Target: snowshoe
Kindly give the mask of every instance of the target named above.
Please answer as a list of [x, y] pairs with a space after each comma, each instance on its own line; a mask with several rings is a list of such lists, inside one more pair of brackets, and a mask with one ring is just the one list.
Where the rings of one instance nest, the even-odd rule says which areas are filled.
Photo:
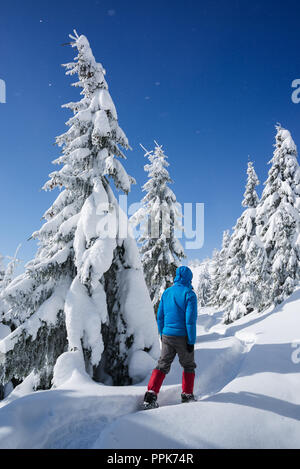
[[197, 400], [193, 394], [182, 393], [181, 396], [181, 402], [184, 403], [193, 402], [197, 401]]
[[157, 395], [155, 392], [151, 391], [147, 391], [145, 394], [144, 399], [144, 403], [143, 401], [142, 408], [143, 410], [147, 410], [152, 409], [160, 407], [159, 406], [157, 402]]

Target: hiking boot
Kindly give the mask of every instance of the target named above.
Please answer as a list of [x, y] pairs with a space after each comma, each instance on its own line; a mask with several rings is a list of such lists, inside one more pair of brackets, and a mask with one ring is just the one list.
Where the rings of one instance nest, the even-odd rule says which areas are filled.
[[152, 409], [160, 407], [159, 406], [157, 402], [157, 394], [153, 391], [147, 391], [144, 396], [143, 409], [145, 410]]
[[181, 395], [181, 399], [182, 403], [186, 403], [194, 401], [198, 401], [197, 400], [194, 396], [193, 394], [182, 393]]

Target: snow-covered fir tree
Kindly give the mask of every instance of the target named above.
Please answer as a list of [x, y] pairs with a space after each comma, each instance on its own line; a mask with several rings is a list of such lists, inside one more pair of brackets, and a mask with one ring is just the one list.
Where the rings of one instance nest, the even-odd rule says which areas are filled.
[[249, 162], [247, 172], [247, 182], [242, 205], [245, 209], [235, 225], [228, 249], [228, 255], [222, 284], [221, 303], [225, 309], [225, 314], [224, 319], [227, 323], [235, 320], [255, 310], [260, 312], [264, 307], [263, 298], [263, 287], [265, 272], [266, 257], [264, 247], [257, 235], [256, 210], [259, 200], [256, 190], [259, 182], [252, 162]]
[[300, 273], [299, 267], [300, 255], [300, 171], [297, 159], [297, 149], [289, 131], [277, 125], [276, 141], [274, 154], [270, 162], [271, 166], [260, 203], [257, 209], [257, 219], [260, 237], [265, 247], [267, 255], [265, 294], [265, 301], [266, 305], [278, 304], [291, 294], [299, 281]]
[[216, 298], [216, 294], [218, 290], [219, 286], [219, 262], [220, 252], [218, 249], [214, 249], [213, 252], [211, 261], [210, 266], [211, 264], [210, 273], [211, 283], [210, 290], [210, 294], [208, 302], [208, 306], [213, 306], [218, 307], [215, 300]]
[[176, 235], [182, 228], [181, 213], [179, 209], [175, 194], [168, 186], [172, 182], [167, 169], [169, 165], [167, 158], [161, 146], [156, 141], [154, 151], [146, 152], [145, 156], [148, 157], [150, 164], [146, 164], [144, 168], [148, 175], [148, 181], [144, 184], [143, 189], [146, 193], [145, 197], [141, 200], [142, 206], [131, 218], [131, 223], [136, 226], [141, 223], [141, 234], [138, 240], [141, 245], [140, 249], [146, 282], [149, 290], [155, 313], [156, 315], [161, 296], [165, 289], [171, 286], [173, 282], [176, 270], [180, 262], [185, 256], [183, 248]]
[[222, 298], [224, 277], [225, 273], [225, 268], [227, 260], [227, 254], [228, 248], [230, 241], [230, 233], [228, 229], [223, 232], [222, 247], [220, 251], [214, 249], [211, 265], [211, 281], [210, 296], [209, 305], [219, 307], [222, 303], [223, 299]]
[[134, 180], [127, 173], [120, 161], [125, 157], [120, 147], [129, 148], [128, 140], [119, 125], [116, 109], [109, 93], [104, 70], [101, 64], [96, 62], [86, 37], [73, 32], [71, 46], [79, 51], [74, 61], [65, 65], [67, 75], [78, 75], [78, 81], [74, 84], [81, 89], [82, 100], [64, 105], [74, 114], [67, 122], [68, 130], [55, 141], [62, 149], [62, 155], [53, 163], [62, 165], [61, 169], [52, 172], [44, 190], [62, 189], [54, 203], [44, 214], [45, 224], [31, 236], [39, 241], [39, 248], [35, 258], [27, 264], [25, 273], [12, 281], [4, 291], [4, 298], [9, 308], [4, 320], [14, 331], [0, 342], [0, 382], [6, 383], [12, 379], [23, 381], [29, 374], [34, 373], [36, 388], [50, 388], [53, 372], [61, 377], [66, 369], [85, 368], [92, 378], [118, 385], [129, 384], [143, 378], [148, 371], [144, 364], [157, 357], [159, 346], [151, 302], [144, 278], [136, 241], [122, 226], [127, 219], [121, 210], [110, 186], [111, 178], [117, 188], [127, 194]]
[[[2, 300], [2, 293], [12, 280], [15, 270], [16, 266], [20, 261], [18, 258], [18, 253], [21, 245], [19, 245], [13, 257], [0, 255], [0, 340], [1, 340], [10, 334], [11, 330], [9, 326], [3, 323], [5, 313], [7, 312], [7, 307], [6, 303]], [[6, 394], [6, 389], [11, 389], [11, 383], [7, 383], [6, 387], [0, 383], [0, 399], [4, 398]], [[9, 259], [8, 263], [4, 260]]]
[[217, 285], [217, 289], [215, 293], [215, 304], [219, 305], [223, 304], [224, 299], [223, 295], [224, 289], [223, 291], [224, 283], [226, 276], [226, 269], [228, 254], [229, 245], [231, 240], [230, 234], [230, 230], [225, 230], [223, 233], [222, 243], [222, 247], [219, 256], [218, 266]]
[[[2, 293], [12, 280], [17, 265], [20, 261], [18, 258], [18, 253], [20, 249], [21, 245], [20, 244], [17, 248], [13, 257], [0, 255], [0, 323], [4, 318], [4, 314], [6, 310], [7, 305], [5, 303], [2, 298]], [[5, 259], [8, 259], [8, 262], [5, 262]]]
[[248, 164], [247, 173], [247, 182], [244, 195], [244, 198], [242, 202], [242, 206], [246, 208], [256, 208], [259, 202], [259, 198], [256, 191], [256, 187], [259, 186], [260, 183], [254, 168], [253, 162], [249, 160]]
[[211, 297], [211, 278], [209, 270], [209, 265], [211, 263], [207, 260], [202, 263], [199, 275], [198, 274], [198, 279], [196, 292], [199, 306], [203, 307], [207, 306]]

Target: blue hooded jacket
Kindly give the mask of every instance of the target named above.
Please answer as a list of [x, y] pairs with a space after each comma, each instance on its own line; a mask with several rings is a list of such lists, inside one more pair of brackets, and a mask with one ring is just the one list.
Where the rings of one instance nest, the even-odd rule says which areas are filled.
[[177, 268], [173, 286], [169, 288], [163, 293], [159, 306], [157, 314], [157, 322], [160, 335], [181, 336], [187, 336], [188, 342], [190, 344], [194, 344], [196, 340], [197, 301], [196, 293], [193, 290], [191, 282], [193, 275], [191, 270], [187, 266], [182, 266]]

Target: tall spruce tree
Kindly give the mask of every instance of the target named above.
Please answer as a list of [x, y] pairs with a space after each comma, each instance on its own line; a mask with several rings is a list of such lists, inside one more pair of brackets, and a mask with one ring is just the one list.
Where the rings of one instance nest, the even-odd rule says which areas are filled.
[[260, 237], [266, 249], [267, 257], [265, 291], [265, 305], [277, 304], [283, 301], [287, 296], [291, 294], [299, 281], [300, 273], [299, 267], [300, 255], [300, 171], [297, 159], [297, 149], [289, 131], [277, 125], [276, 142], [273, 157], [270, 161], [271, 166], [260, 203], [257, 209], [257, 219]]
[[67, 123], [68, 131], [57, 138], [56, 142], [62, 149], [62, 155], [53, 163], [62, 165], [61, 169], [50, 174], [50, 179], [44, 186], [44, 190], [62, 189], [54, 203], [44, 214], [45, 224], [31, 236], [40, 242], [36, 258], [27, 264], [25, 273], [13, 280], [4, 293], [4, 298], [9, 307], [5, 320], [14, 331], [0, 342], [0, 382], [5, 383], [13, 378], [21, 381], [33, 371], [37, 377], [37, 388], [49, 388], [58, 358], [62, 368], [64, 358], [70, 356], [82, 363], [84, 358], [86, 370], [96, 380], [108, 379], [115, 385], [129, 384], [138, 378], [132, 364], [141, 351], [156, 358], [159, 351], [159, 347], [151, 302], [143, 276], [142, 268], [135, 240], [129, 233], [124, 234], [124, 228], [119, 221], [127, 218], [121, 212], [110, 185], [110, 177], [117, 188], [127, 194], [134, 180], [126, 172], [120, 160], [126, 158], [120, 148], [129, 148], [128, 140], [119, 125], [116, 110], [108, 90], [104, 67], [95, 61], [87, 38], [74, 32], [71, 44], [79, 52], [74, 61], [65, 65], [67, 75], [78, 75], [78, 80], [74, 86], [81, 88], [82, 100], [64, 105], [74, 113]]
[[180, 262], [185, 256], [183, 248], [176, 235], [176, 230], [182, 230], [181, 215], [178, 206], [175, 194], [168, 186], [172, 181], [169, 175], [167, 168], [169, 164], [162, 148], [156, 141], [154, 151], [146, 152], [145, 156], [148, 157], [150, 164], [145, 165], [144, 169], [148, 174], [148, 181], [144, 184], [143, 189], [146, 193], [145, 197], [142, 200], [142, 206], [132, 217], [130, 222], [134, 225], [141, 224], [142, 232], [138, 240], [141, 245], [140, 252], [141, 252], [144, 274], [156, 315], [161, 296], [165, 289], [171, 286], [173, 282], [176, 270]]
[[256, 190], [259, 182], [252, 162], [249, 162], [247, 172], [247, 182], [242, 205], [245, 209], [234, 228], [230, 244], [228, 250], [228, 255], [223, 283], [223, 289], [226, 293], [222, 295], [222, 303], [225, 308], [225, 314], [224, 319], [226, 323], [233, 321], [255, 310], [260, 311], [263, 307], [263, 283], [265, 272], [264, 273], [266, 259], [264, 247], [257, 235], [256, 210], [259, 200]]

